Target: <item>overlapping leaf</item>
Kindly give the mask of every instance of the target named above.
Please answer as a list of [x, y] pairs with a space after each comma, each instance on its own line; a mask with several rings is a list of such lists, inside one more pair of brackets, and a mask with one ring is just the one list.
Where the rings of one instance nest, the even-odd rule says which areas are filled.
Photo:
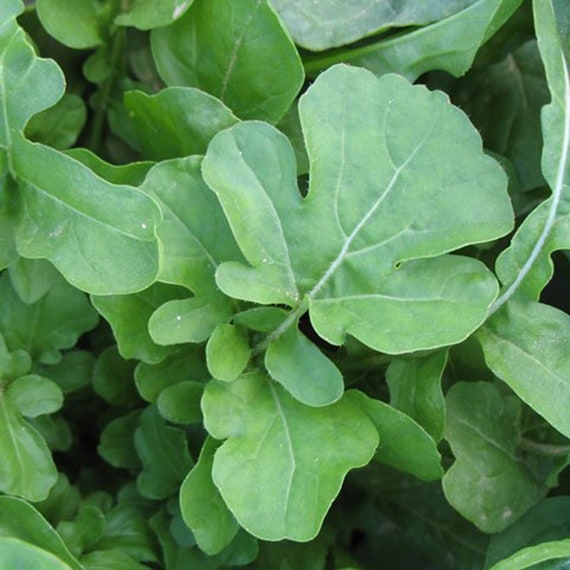
[[284, 331], [308, 308], [314, 328], [326, 340], [339, 345], [347, 332], [377, 350], [396, 353], [458, 342], [481, 324], [498, 290], [495, 280], [481, 264], [473, 259], [443, 254], [470, 243], [494, 239], [511, 229], [512, 213], [505, 189], [506, 180], [500, 166], [482, 153], [480, 140], [464, 115], [441, 94], [414, 87], [396, 75], [378, 79], [363, 70], [337, 66], [322, 74], [301, 100], [300, 112], [311, 164], [309, 195], [302, 197], [297, 187], [294, 154], [286, 138], [265, 123], [242, 123], [214, 137], [202, 166], [203, 177], [217, 194], [248, 265], [224, 262], [216, 271], [216, 283], [227, 295], [264, 304], [275, 303], [290, 305], [294, 310], [275, 336]]
[[202, 404], [206, 428], [214, 438], [226, 440], [215, 454], [212, 471], [213, 479], [225, 502], [240, 524], [253, 535], [266, 540], [290, 539], [304, 541], [314, 538], [318, 532], [328, 508], [340, 489], [341, 483], [349, 470], [366, 464], [371, 458], [378, 443], [378, 433], [369, 419], [349, 398], [344, 398], [332, 405], [318, 408], [308, 407], [298, 402], [261, 372], [246, 374], [232, 383], [212, 382], [207, 386]]
[[[141, 290], [156, 277], [158, 258], [154, 229], [161, 216], [153, 201], [133, 187], [113, 185], [96, 176], [91, 170], [67, 156], [49, 147], [28, 142], [22, 134], [27, 121], [35, 114], [55, 104], [63, 95], [64, 81], [62, 72], [53, 61], [38, 58], [13, 18], [23, 9], [18, 0], [7, 0], [3, 5], [3, 25], [0, 41], [0, 152], [3, 157], [0, 163], [8, 172], [0, 173], [6, 181], [0, 188], [3, 195], [0, 204], [4, 205], [11, 200], [17, 200], [19, 218], [14, 229], [16, 246], [21, 255], [32, 258], [48, 258], [72, 284], [92, 293], [115, 293]], [[9, 189], [8, 176], [15, 180], [19, 188], [18, 197], [4, 195]]]

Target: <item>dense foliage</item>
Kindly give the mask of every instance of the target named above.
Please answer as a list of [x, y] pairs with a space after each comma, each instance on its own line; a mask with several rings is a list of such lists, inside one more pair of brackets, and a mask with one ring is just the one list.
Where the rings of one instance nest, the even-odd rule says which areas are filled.
[[303, 1], [297, 0], [44, 0], [0, 0], [0, 567], [56, 570], [219, 569], [298, 570], [567, 568], [570, 560], [570, 315], [570, 7], [566, 0]]

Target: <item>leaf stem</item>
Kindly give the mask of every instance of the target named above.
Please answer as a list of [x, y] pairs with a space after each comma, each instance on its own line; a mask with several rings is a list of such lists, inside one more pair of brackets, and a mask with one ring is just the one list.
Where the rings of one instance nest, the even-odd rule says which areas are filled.
[[111, 72], [108, 77], [104, 81], [100, 90], [90, 133], [87, 143], [87, 147], [91, 149], [96, 154], [100, 154], [102, 145], [107, 113], [111, 100], [116, 79], [120, 74], [118, 73], [119, 63], [123, 55], [126, 37], [124, 28], [119, 28], [112, 39], [109, 64], [111, 68]]
[[496, 300], [491, 306], [489, 312], [489, 317], [495, 313], [513, 296], [520, 285], [529, 272], [541, 253], [545, 245], [549, 235], [556, 221], [556, 216], [565, 184], [565, 176], [568, 165], [570, 146], [570, 74], [567, 63], [563, 55], [562, 56], [565, 89], [563, 105], [565, 106], [564, 131], [563, 135], [562, 150], [556, 176], [556, 181], [553, 190], [552, 200], [545, 225], [528, 258], [521, 269], [515, 280]]

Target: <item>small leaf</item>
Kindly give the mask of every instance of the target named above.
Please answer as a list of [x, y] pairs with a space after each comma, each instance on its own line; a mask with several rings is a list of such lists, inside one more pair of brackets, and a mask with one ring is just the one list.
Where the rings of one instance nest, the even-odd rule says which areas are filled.
[[109, 403], [115, 406], [131, 406], [139, 402], [133, 376], [135, 363], [124, 360], [119, 354], [118, 350], [114, 345], [104, 350], [99, 356], [95, 364], [93, 372], [93, 388], [96, 393]]
[[565, 436], [570, 438], [570, 418], [568, 412], [570, 408], [570, 362], [568, 358], [568, 347], [570, 343], [570, 316], [550, 306], [538, 303], [522, 303], [512, 300], [477, 332], [477, 337], [482, 346], [487, 364], [495, 374], [510, 386], [518, 396]]
[[181, 85], [199, 88], [217, 97], [240, 117], [248, 119], [255, 118], [276, 122], [283, 116], [295, 97], [303, 82], [303, 70], [298, 53], [276, 14], [265, 0], [242, 0], [238, 3], [228, 4], [227, 0], [195, 0], [185, 15], [171, 26], [153, 31], [151, 36], [153, 54], [160, 74], [168, 86]]
[[51, 414], [59, 410], [63, 404], [63, 394], [59, 386], [53, 381], [34, 374], [30, 374], [19, 378], [10, 384], [5, 392], [5, 397], [9, 399], [16, 409], [24, 416], [33, 418], [45, 414]]
[[176, 492], [180, 484], [192, 466], [192, 460], [189, 454], [185, 431], [167, 425], [154, 407], [148, 407], [140, 417], [140, 424], [135, 433], [135, 447], [143, 465], [143, 470], [137, 478], [137, 488], [142, 496], [153, 499], [162, 499], [167, 498]]
[[105, 426], [101, 432], [100, 438], [100, 442], [97, 448], [99, 455], [114, 467], [120, 468], [133, 469], [140, 468], [141, 464], [134, 445], [134, 433], [139, 424], [140, 411], [136, 410], [124, 416], [114, 419]]
[[0, 390], [0, 447], [3, 451], [2, 458], [0, 462], [0, 491], [4, 493], [19, 496], [31, 501], [40, 501], [46, 498], [50, 489], [55, 483], [57, 479], [57, 471], [45, 441], [40, 435], [20, 414], [5, 393]]
[[87, 504], [82, 505], [73, 521], [63, 521], [58, 524], [57, 530], [69, 548], [76, 556], [91, 548], [100, 539], [104, 532], [106, 523], [104, 514], [101, 509], [93, 505]]
[[484, 532], [492, 533], [501, 531], [511, 524], [537, 502], [545, 492], [533, 476], [516, 449], [520, 426], [520, 402], [513, 397], [502, 398], [498, 390], [493, 384], [481, 382], [471, 383], [461, 382], [453, 385], [447, 394], [447, 414], [446, 437], [456, 458], [455, 462], [443, 477], [443, 487], [446, 498], [452, 506]]
[[147, 30], [168, 25], [180, 18], [191, 5], [194, 0], [161, 0], [158, 2], [155, 0], [134, 0], [127, 5], [127, 9], [115, 18], [115, 23], [121, 26], [133, 26], [143, 30]]
[[123, 552], [119, 550], [99, 550], [83, 555], [80, 559], [82, 566], [85, 570], [108, 570], [111, 568], [114, 570], [146, 570], [148, 566], [140, 564]]
[[30, 371], [32, 367], [32, 360], [29, 354], [23, 350], [9, 351], [6, 345], [3, 334], [0, 332], [0, 376], [3, 382], [8, 382], [16, 379], [24, 375]]
[[149, 320], [154, 311], [164, 303], [173, 298], [185, 297], [186, 293], [183, 289], [160, 283], [156, 283], [149, 288], [139, 293], [126, 295], [92, 296], [91, 300], [96, 309], [110, 324], [118, 345], [119, 352], [123, 358], [128, 359], [136, 358], [145, 362], [154, 363], [159, 362], [165, 358], [169, 352], [167, 349], [155, 343], [149, 333]]
[[57, 279], [46, 294], [34, 304], [23, 303], [12, 288], [8, 274], [4, 273], [0, 278], [0, 297], [3, 301], [0, 305], [0, 329], [3, 333], [8, 347], [12, 350], [25, 350], [35, 359], [45, 363], [57, 363], [61, 357], [60, 351], [74, 346], [81, 334], [95, 327], [98, 320], [85, 295], [70, 285], [62, 278]]
[[64, 353], [61, 360], [57, 363], [52, 365], [41, 365], [37, 367], [38, 371], [41, 375], [49, 378], [55, 382], [60, 387], [64, 394], [72, 393], [86, 386], [91, 383], [93, 370], [95, 359], [92, 352], [85, 350], [71, 350]]
[[[81, 566], [71, 554], [61, 538], [45, 519], [32, 505], [16, 497], [2, 496], [0, 500], [0, 537], [17, 539], [25, 543], [33, 545], [54, 555], [74, 570], [82, 570]], [[2, 568], [24, 568], [19, 564], [13, 566], [7, 565]], [[39, 569], [48, 568], [40, 565], [33, 567]]]
[[308, 340], [295, 326], [290, 328], [269, 343], [265, 357], [265, 366], [270, 375], [287, 389], [293, 397], [302, 403], [311, 406], [324, 406], [332, 404], [340, 399], [344, 391], [344, 383], [341, 373], [331, 360], [324, 355], [315, 344]]
[[526, 548], [520, 551], [506, 559], [494, 565], [490, 570], [522, 570], [533, 567], [542, 562], [559, 559], [564, 559], [565, 562], [570, 561], [570, 539], [548, 542]]
[[210, 556], [217, 554], [230, 543], [238, 531], [239, 526], [228, 509], [212, 479], [212, 469], [214, 458], [214, 453], [220, 444], [208, 436], [203, 446], [197, 463], [187, 476], [180, 489], [180, 507], [184, 521], [192, 531], [199, 547]]
[[21, 257], [9, 267], [9, 273], [11, 282], [14, 289], [22, 301], [28, 304], [32, 304], [36, 302], [50, 290], [59, 276], [53, 265], [42, 259], [32, 260]]
[[230, 324], [220, 324], [213, 331], [206, 345], [206, 356], [208, 369], [215, 379], [223, 381], [233, 381], [243, 372], [250, 358], [250, 349], [247, 336], [242, 329]]
[[161, 90], [158, 94], [148, 95], [139, 91], [130, 91], [125, 94], [125, 106], [129, 111], [129, 119], [133, 126], [140, 149], [146, 158], [154, 160], [162, 160], [204, 154], [211, 138], [219, 131], [236, 124], [238, 120], [225, 105], [214, 97], [198, 89], [189, 87], [170, 87]]
[[441, 463], [441, 456], [434, 441], [425, 430], [412, 419], [396, 409], [379, 400], [374, 400], [357, 391], [349, 391], [349, 396], [352, 402], [363, 410], [372, 421], [379, 433], [380, 443], [375, 455], [376, 460], [412, 474], [422, 480], [429, 481], [440, 479], [443, 474]]
[[442, 377], [447, 361], [447, 351], [439, 351], [427, 356], [412, 358], [394, 358], [386, 371], [386, 378], [390, 391], [390, 404], [412, 418], [422, 426], [437, 443], [442, 439], [445, 420], [445, 402], [441, 385]]
[[163, 418], [171, 422], [182, 424], [200, 423], [202, 420], [202, 415], [200, 407], [200, 402], [204, 389], [203, 383], [188, 381], [182, 381], [167, 387], [160, 392], [157, 401], [157, 407], [160, 414]]
[[278, 385], [261, 373], [250, 373], [231, 383], [211, 382], [207, 385], [202, 404], [206, 428], [212, 436], [218, 439], [227, 439], [215, 453], [212, 476], [224, 500], [242, 527], [255, 536], [265, 540], [280, 540], [286, 538], [304, 542], [315, 537], [319, 530], [326, 512], [339, 491], [346, 473], [351, 469], [365, 465], [371, 459], [378, 442], [378, 434], [371, 422], [347, 397], [327, 407], [315, 408], [306, 406], [293, 399]]

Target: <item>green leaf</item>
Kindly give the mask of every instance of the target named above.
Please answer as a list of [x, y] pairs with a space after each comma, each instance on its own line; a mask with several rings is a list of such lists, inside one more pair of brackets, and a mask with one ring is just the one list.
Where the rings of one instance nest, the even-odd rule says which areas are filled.
[[119, 550], [106, 550], [102, 551], [98, 550], [87, 554], [80, 558], [82, 566], [87, 570], [108, 570], [111, 568], [114, 570], [146, 570], [148, 566], [140, 564], [126, 554]]
[[134, 444], [134, 434], [139, 424], [140, 411], [136, 410], [124, 416], [114, 419], [105, 426], [101, 432], [100, 438], [100, 442], [97, 448], [99, 455], [113, 466], [118, 468], [135, 469], [140, 468], [141, 463]]
[[126, 9], [114, 19], [115, 23], [122, 26], [133, 26], [143, 30], [147, 30], [168, 25], [181, 17], [191, 5], [194, 0], [132, 0]]
[[[54, 555], [74, 570], [81, 570], [81, 566], [71, 554], [58, 534], [35, 508], [26, 502], [15, 497], [4, 496], [0, 498], [0, 535], [1, 539], [10, 538], [17, 539], [24, 543], [35, 546]], [[12, 568], [24, 568], [20, 565], [2, 566], [7, 569]], [[34, 566], [39, 569], [45, 566]]]
[[49, 33], [60, 42], [70, 47], [78, 49], [92, 48], [105, 43], [106, 39], [102, 33], [109, 18], [109, 3], [103, 3], [97, 0], [83, 0], [79, 2], [72, 0], [36, 0], [38, 15], [42, 24]]
[[367, 414], [379, 432], [380, 444], [375, 454], [375, 460], [390, 465], [402, 471], [408, 472], [425, 481], [436, 480], [442, 478], [441, 456], [434, 441], [425, 430], [412, 419], [403, 413], [379, 400], [372, 399], [357, 391], [349, 391], [350, 400]]
[[9, 267], [9, 273], [12, 286], [20, 298], [25, 303], [32, 304], [36, 302], [50, 290], [59, 276], [53, 265], [43, 259], [33, 260], [20, 257]]
[[343, 46], [392, 27], [421, 26], [446, 18], [472, 4], [472, 0], [439, 0], [422, 3], [411, 0], [404, 0], [394, 4], [379, 2], [372, 0], [359, 0], [347, 3], [331, 0], [309, 3], [298, 0], [272, 0], [272, 4], [283, 20], [296, 43], [312, 51], [319, 51], [333, 47]]
[[285, 304], [295, 308], [284, 327], [292, 325], [308, 305], [311, 321], [318, 334], [330, 343], [341, 344], [347, 332], [378, 351], [397, 353], [460, 342], [482, 323], [497, 292], [496, 280], [475, 259], [443, 254], [470, 243], [486, 241], [507, 232], [512, 224], [512, 210], [505, 190], [506, 178], [497, 163], [482, 153], [480, 139], [464, 115], [440, 93], [432, 93], [392, 75], [377, 79], [367, 71], [337, 65], [321, 75], [301, 99], [300, 113], [312, 167], [308, 197], [303, 198], [297, 188], [294, 154], [287, 140], [269, 125], [255, 122], [242, 123], [213, 137], [201, 169], [205, 179], [218, 196], [248, 265], [224, 262], [216, 272], [216, 283], [227, 295], [264, 304]]
[[534, 565], [545, 561], [557, 559], [564, 559], [565, 562], [570, 561], [570, 539], [565, 540], [549, 542], [529, 547], [522, 550], [502, 561], [494, 565], [490, 570], [522, 570], [528, 568], [534, 567]]
[[10, 384], [5, 391], [5, 396], [23, 416], [35, 418], [40, 415], [53, 413], [59, 410], [63, 404], [63, 394], [59, 386], [51, 380], [31, 373], [30, 375], [22, 376]]
[[341, 373], [331, 360], [322, 353], [319, 348], [303, 335], [296, 326], [291, 326], [282, 334], [270, 341], [265, 357], [265, 366], [270, 375], [287, 389], [291, 395], [304, 404], [311, 406], [324, 406], [332, 404], [340, 399], [344, 391], [344, 383]]
[[239, 121], [222, 102], [207, 93], [191, 87], [168, 87], [153, 95], [148, 95], [139, 91], [126, 92], [124, 99], [125, 107], [130, 111], [129, 117], [144, 157], [154, 160], [163, 160], [205, 153], [209, 142], [217, 132], [235, 124]]
[[442, 439], [445, 420], [445, 402], [441, 386], [442, 376], [447, 363], [447, 351], [439, 351], [427, 356], [412, 358], [394, 358], [386, 371], [386, 378], [390, 391], [390, 404], [412, 418], [422, 426], [437, 443]]
[[81, 334], [95, 327], [97, 323], [97, 316], [90, 306], [85, 295], [60, 278], [56, 280], [49, 290], [40, 300], [33, 304], [23, 303], [12, 288], [8, 275], [4, 273], [0, 278], [0, 297], [3, 301], [0, 305], [0, 329], [3, 333], [8, 347], [12, 350], [24, 350], [30, 354], [34, 360], [39, 360], [45, 363], [57, 363], [61, 357], [60, 351], [74, 346]]
[[306, 58], [305, 67], [307, 74], [311, 74], [334, 63], [343, 62], [367, 68], [379, 75], [395, 72], [404, 76], [411, 81], [415, 81], [420, 75], [433, 70], [443, 70], [456, 77], [460, 77], [470, 68], [479, 49], [512, 15], [521, 4], [522, 0], [473, 0], [464, 9], [434, 23], [406, 33], [393, 35], [387, 39], [328, 56], [312, 58]]
[[180, 507], [184, 521], [192, 531], [199, 547], [210, 556], [217, 554], [229, 544], [238, 531], [239, 527], [230, 511], [229, 511], [212, 479], [212, 470], [214, 459], [214, 453], [220, 444], [208, 436], [203, 446], [197, 463], [187, 476], [180, 489]]
[[206, 355], [208, 370], [215, 379], [223, 381], [231, 381], [236, 379], [244, 370], [249, 360], [251, 351], [250, 350], [248, 338], [244, 330], [232, 324], [220, 324], [215, 328], [207, 342], [206, 349]]
[[537, 300], [542, 290], [552, 275], [552, 265], [549, 256], [554, 250], [570, 248], [570, 235], [568, 219], [570, 204], [567, 188], [570, 183], [570, 51], [565, 40], [570, 30], [570, 22], [565, 12], [565, 3], [554, 0], [534, 4], [535, 23], [539, 47], [553, 101], [543, 109], [542, 124], [544, 144], [542, 160], [543, 173], [552, 191], [552, 196], [537, 207], [525, 220], [516, 233], [509, 248], [499, 256], [496, 267], [497, 273], [504, 287], [504, 291], [493, 306], [494, 313], [511, 298], [524, 298]]
[[215, 454], [212, 474], [214, 482], [226, 503], [242, 527], [255, 536], [265, 540], [280, 540], [286, 538], [299, 541], [311, 540], [318, 533], [327, 510], [338, 493], [346, 473], [351, 469], [365, 465], [371, 458], [378, 443], [377, 431], [365, 414], [346, 397], [330, 406], [318, 408], [308, 407], [291, 398], [283, 389], [261, 373], [250, 373], [231, 383], [210, 382], [206, 387], [202, 405], [206, 428], [213, 437], [226, 440]]
[[29, 353], [23, 350], [9, 351], [2, 333], [0, 333], [0, 377], [4, 383], [16, 379], [24, 375], [30, 371], [32, 367], [32, 361]]
[[294, 45], [266, 0], [245, 0], [235, 3], [224, 0], [195, 0], [188, 12], [171, 26], [153, 31], [151, 36], [153, 53], [160, 74], [168, 86], [178, 85], [197, 87], [217, 97], [240, 117], [246, 119], [256, 118], [276, 122], [283, 116], [297, 94], [304, 79], [302, 65]]
[[66, 93], [61, 100], [54, 106], [32, 117], [28, 123], [25, 131], [26, 137], [32, 140], [60, 150], [66, 149], [74, 145], [85, 124], [87, 116], [87, 110], [84, 101], [76, 95]]
[[203, 383], [187, 381], [177, 383], [162, 390], [157, 400], [158, 411], [162, 417], [170, 422], [182, 424], [200, 423], [202, 420], [202, 415], [200, 407], [200, 402], [204, 389]]
[[143, 465], [143, 470], [137, 478], [137, 488], [142, 496], [153, 499], [164, 499], [174, 494], [192, 466], [192, 460], [189, 453], [185, 432], [177, 428], [168, 426], [154, 407], [148, 407], [140, 417], [140, 424], [135, 433], [135, 447]]
[[97, 394], [109, 403], [115, 406], [131, 406], [139, 402], [133, 376], [135, 366], [135, 362], [130, 362], [123, 359], [114, 345], [104, 350], [99, 356], [95, 364], [93, 372], [93, 388]]
[[106, 525], [104, 513], [96, 506], [88, 504], [83, 504], [73, 521], [63, 521], [58, 524], [57, 530], [71, 551], [77, 556], [93, 547], [103, 535]]
[[50, 489], [57, 479], [57, 471], [45, 441], [36, 430], [22, 417], [6, 394], [3, 388], [0, 392], [0, 447], [3, 451], [0, 466], [0, 491], [4, 493], [19, 496], [32, 501], [40, 501], [46, 498]]
[[84, 350], [71, 350], [64, 353], [61, 360], [57, 363], [53, 365], [42, 365], [38, 366], [38, 371], [41, 375], [49, 378], [56, 382], [65, 395], [81, 389], [91, 383], [95, 357], [90, 351]]
[[43, 570], [70, 570], [73, 568], [51, 553], [36, 546], [11, 537], [0, 537], [0, 564], [3, 568], [12, 569], [40, 568]]
[[149, 320], [154, 311], [164, 303], [174, 298], [185, 297], [185, 291], [178, 287], [174, 287], [160, 283], [156, 283], [149, 288], [139, 293], [126, 295], [92, 296], [91, 300], [96, 309], [110, 324], [118, 345], [119, 352], [123, 358], [128, 359], [134, 358], [151, 363], [159, 362], [167, 356], [169, 349], [158, 345], [154, 342], [149, 333]]
[[443, 477], [443, 487], [446, 498], [452, 506], [484, 532], [493, 533], [505, 529], [537, 502], [545, 492], [533, 476], [517, 449], [520, 425], [520, 403], [515, 397], [502, 397], [494, 384], [479, 382], [471, 383], [459, 382], [451, 387], [446, 396], [447, 410], [446, 437], [456, 458], [455, 462]]
[[487, 553], [485, 568], [489, 568], [498, 562], [514, 554], [525, 547], [533, 546], [566, 538], [570, 533], [570, 521], [568, 517], [570, 510], [570, 498], [565, 496], [547, 498], [529, 511], [512, 525], [499, 534], [493, 535]]
[[161, 362], [156, 364], [139, 363], [135, 371], [135, 382], [140, 395], [145, 400], [150, 403], [156, 402], [161, 392], [167, 388], [183, 381], [204, 381], [210, 378], [202, 354], [192, 347], [187, 347], [173, 353]]
[[535, 40], [529, 40], [496, 64], [473, 69], [467, 76], [458, 82], [458, 87], [452, 91], [452, 98], [469, 116], [482, 135], [486, 148], [507, 157], [514, 166], [520, 186], [520, 190], [525, 191], [544, 185], [544, 178], [541, 171], [540, 158], [542, 151], [542, 134], [540, 122], [540, 109], [549, 101], [548, 88], [543, 66]]
[[522, 303], [511, 300], [505, 307], [490, 319], [482, 329], [476, 334], [483, 348], [487, 364], [495, 374], [510, 386], [518, 396], [565, 436], [570, 438], [570, 419], [568, 412], [570, 405], [570, 362], [568, 358], [568, 345], [570, 341], [570, 316], [550, 306], [538, 303]]

